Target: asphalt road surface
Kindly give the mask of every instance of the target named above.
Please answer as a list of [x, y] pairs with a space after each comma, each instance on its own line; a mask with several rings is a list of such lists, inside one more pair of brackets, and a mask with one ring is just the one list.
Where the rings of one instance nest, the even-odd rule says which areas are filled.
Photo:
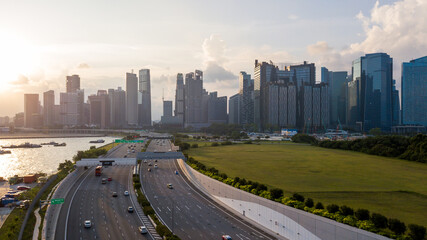
[[[124, 191], [133, 189], [130, 181], [132, 174], [130, 166], [111, 166], [104, 169], [101, 177], [94, 176], [94, 168], [90, 168], [74, 183], [69, 192], [61, 209], [55, 235], [55, 239], [68, 239], [72, 240], [81, 239], [151, 239], [148, 234], [142, 235], [138, 230], [138, 226], [143, 225], [136, 213], [129, 213], [127, 210], [128, 206], [135, 206], [128, 196], [124, 196]], [[128, 155], [127, 157], [134, 157], [135, 153], [128, 153], [128, 144], [123, 144], [117, 150], [109, 154], [108, 157], [121, 157]], [[84, 220], [91, 220], [93, 224], [91, 228], [84, 228]], [[113, 179], [105, 184], [101, 184], [101, 179], [110, 177]], [[117, 192], [118, 197], [112, 197], [112, 192]], [[136, 152], [140, 151], [141, 147], [138, 143]]]
[[[176, 160], [170, 159], [168, 160], [160, 159], [156, 161], [149, 161], [141, 164], [141, 174], [144, 191], [152, 206], [160, 217], [172, 231], [182, 239], [221, 239], [222, 235], [226, 234], [230, 235], [233, 239], [243, 240], [264, 239], [275, 239], [275, 238], [257, 229], [244, 221], [240, 218], [230, 213], [196, 189], [193, 185], [187, 182], [181, 172], [175, 173], [179, 168]], [[163, 140], [157, 141], [152, 140], [148, 150], [155, 151], [162, 151], [164, 147], [171, 146], [163, 143]], [[168, 188], [166, 184], [172, 184], [173, 188]], [[147, 170], [151, 167], [151, 173]], [[152, 166], [148, 166], [150, 162]], [[153, 167], [157, 164], [157, 168]]]

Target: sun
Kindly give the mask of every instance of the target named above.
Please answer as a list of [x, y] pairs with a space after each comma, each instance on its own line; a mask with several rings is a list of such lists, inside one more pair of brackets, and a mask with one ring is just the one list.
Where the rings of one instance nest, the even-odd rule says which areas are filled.
[[27, 41], [21, 38], [0, 31], [0, 84], [4, 87], [7, 83], [11, 83], [17, 80], [20, 75], [28, 76], [36, 67], [36, 48]]

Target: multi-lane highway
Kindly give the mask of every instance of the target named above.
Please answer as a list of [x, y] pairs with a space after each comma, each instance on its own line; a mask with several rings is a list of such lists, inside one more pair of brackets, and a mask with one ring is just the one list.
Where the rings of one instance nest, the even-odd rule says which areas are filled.
[[[136, 202], [133, 202], [129, 196], [124, 196], [124, 191], [133, 191], [131, 183], [132, 173], [132, 167], [128, 166], [111, 166], [104, 169], [101, 177], [94, 176], [94, 168], [90, 168], [72, 185], [70, 190], [61, 209], [55, 233], [55, 239], [147, 239], [151, 239], [150, 234], [143, 235], [138, 231], [138, 227], [143, 225], [136, 212], [130, 213], [126, 210], [130, 205], [135, 209]], [[128, 153], [128, 144], [123, 144], [118, 148], [107, 156], [110, 157], [135, 157], [136, 153], [141, 150], [141, 145], [137, 146], [135, 153]], [[91, 228], [85, 228], [84, 223], [85, 220], [90, 220], [92, 224]], [[112, 181], [102, 184], [100, 179], [112, 177]], [[117, 197], [112, 196], [113, 192], [117, 192]]]
[[[240, 218], [228, 212], [215, 202], [200, 192], [190, 183], [185, 178], [179, 170], [176, 160], [172, 159], [166, 160], [160, 158], [157, 162], [151, 160], [141, 164], [141, 176], [144, 191], [151, 204], [159, 216], [174, 233], [183, 239], [221, 239], [222, 235], [227, 234], [236, 239], [242, 240], [257, 239], [276, 239], [245, 222]], [[153, 140], [147, 150], [152, 151], [162, 152], [170, 150], [170, 144], [168, 140]], [[167, 184], [172, 184], [173, 188], [168, 188]], [[157, 163], [157, 168], [153, 167]], [[151, 168], [150, 173], [147, 168]], [[175, 171], [179, 171], [177, 175]], [[150, 162], [152, 166], [149, 166]]]

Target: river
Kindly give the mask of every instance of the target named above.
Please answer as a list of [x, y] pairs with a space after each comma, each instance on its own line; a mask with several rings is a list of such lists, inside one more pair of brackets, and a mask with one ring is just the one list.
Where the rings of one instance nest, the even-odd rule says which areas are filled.
[[[18, 145], [27, 142], [37, 144], [54, 141], [58, 143], [66, 143], [66, 147], [55, 147], [51, 145], [44, 145], [40, 148], [24, 148], [2, 149], [5, 150], [9, 150], [13, 153], [0, 155], [0, 177], [7, 178], [16, 175], [22, 176], [27, 174], [41, 172], [51, 174], [57, 171], [58, 164], [67, 160], [72, 160], [72, 158], [79, 150], [86, 150], [90, 148], [90, 146], [96, 146], [98, 147], [113, 142], [116, 137], [82, 137], [80, 138], [43, 138], [21, 139], [0, 139], [0, 146], [11, 145]], [[99, 143], [95, 144], [88, 141], [100, 139], [105, 140], [105, 143]]]

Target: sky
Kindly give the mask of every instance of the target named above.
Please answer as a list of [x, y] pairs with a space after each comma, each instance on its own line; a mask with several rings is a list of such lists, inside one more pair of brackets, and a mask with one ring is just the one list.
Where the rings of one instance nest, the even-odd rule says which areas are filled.
[[28, 0], [14, 1], [0, 0], [0, 116], [11, 116], [24, 110], [23, 93], [39, 93], [41, 103], [43, 91], [54, 90], [56, 95], [55, 101], [59, 105], [59, 92], [65, 92], [65, 80], [67, 75], [78, 74], [81, 78], [81, 88], [85, 89], [86, 98], [100, 89], [125, 87], [125, 73], [148, 67], [151, 71], [152, 109], [152, 120], [159, 120], [162, 113], [162, 95], [167, 100], [174, 100], [177, 73], [187, 73], [199, 69], [204, 71], [204, 88], [210, 92], [217, 91], [220, 96], [231, 96], [238, 92], [238, 73], [243, 70], [253, 75], [254, 61], [272, 61], [277, 64], [288, 64], [306, 61], [316, 63], [316, 80], [320, 82], [320, 67], [324, 66], [333, 71], [351, 71], [351, 61], [367, 53], [386, 52], [394, 59], [393, 76], [400, 90], [400, 63], [427, 55], [427, 0], [374, 1], [370, 0], [351, 1], [347, 0], [323, 1], [310, 0], [296, 1], [275, 0], [257, 1], [248, 0], [186, 1], [101, 0], [81, 1]]

